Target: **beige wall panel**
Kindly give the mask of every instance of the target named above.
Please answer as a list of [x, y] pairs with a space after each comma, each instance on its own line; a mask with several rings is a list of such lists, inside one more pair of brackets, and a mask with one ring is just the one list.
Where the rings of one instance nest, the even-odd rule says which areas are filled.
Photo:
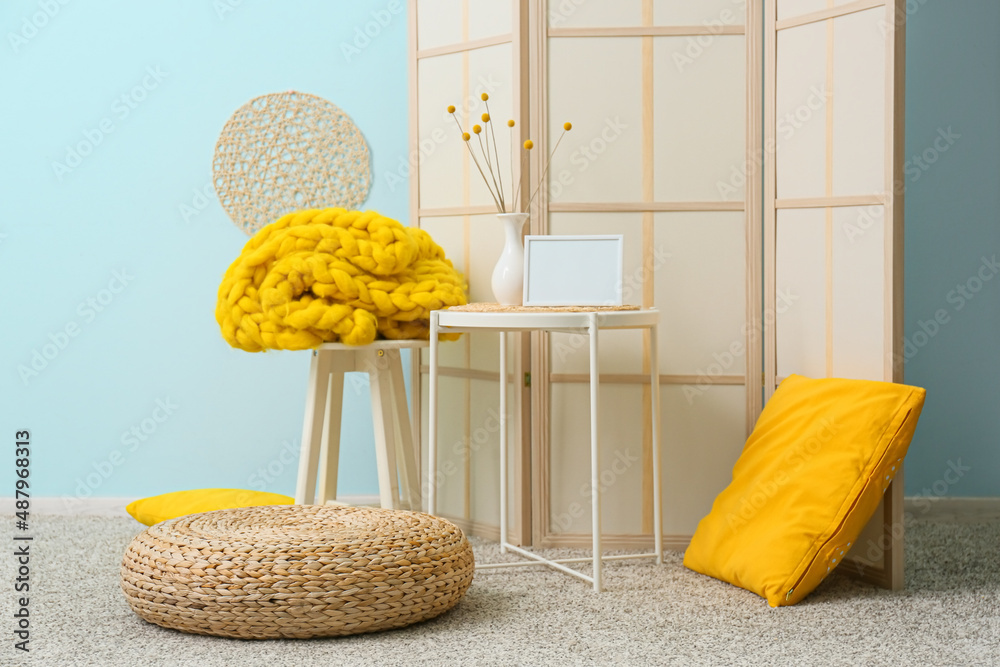
[[511, 29], [514, 4], [512, 0], [468, 0], [469, 8], [469, 40], [475, 40], [510, 33]]
[[826, 163], [826, 113], [828, 89], [826, 82], [826, 29], [824, 21], [779, 31], [777, 41], [776, 104], [776, 140], [777, 152], [775, 158], [777, 199], [820, 196], [825, 195]]
[[813, 12], [823, 10], [828, 7], [828, 0], [777, 0], [777, 16], [778, 20], [782, 20], [799, 16]]
[[839, 377], [879, 380], [884, 380], [884, 243], [883, 206], [867, 206], [834, 209], [833, 258], [833, 375]]
[[[470, 302], [495, 302], [491, 284], [492, 274], [504, 244], [504, 229], [501, 222], [494, 214], [470, 216], [469, 248], [472, 259], [470, 269], [467, 275], [470, 288]], [[495, 332], [475, 332], [466, 335], [470, 337], [471, 351], [471, 368], [497, 373], [499, 366], [499, 334]]]
[[695, 59], [685, 61], [688, 37], [654, 37], [654, 145], [655, 201], [740, 201], [744, 199], [745, 176], [742, 172], [745, 160], [745, 41], [742, 35], [714, 36], [712, 43]]
[[776, 249], [775, 253], [777, 304], [775, 318], [777, 345], [777, 376], [784, 377], [796, 373], [810, 377], [826, 377], [826, 324], [825, 209], [782, 209], [777, 212]]
[[[438, 491], [437, 502], [440, 513], [446, 516], [462, 518], [464, 514], [465, 480], [464, 444], [468, 415], [465, 410], [465, 403], [456, 404], [448, 401], [448, 397], [462, 397], [466, 395], [468, 379], [439, 376], [440, 410], [438, 416]], [[422, 470], [427, 471], [428, 417], [429, 399], [422, 402], [421, 434]], [[429, 379], [427, 375], [422, 375], [423, 396], [429, 396], [428, 391]]]
[[[471, 380], [469, 385], [470, 389], [470, 423], [471, 477], [473, 481], [471, 488], [471, 518], [476, 522], [499, 526], [499, 499], [500, 495], [499, 474], [499, 383], [481, 380]], [[508, 469], [509, 475], [513, 476], [512, 469]]]
[[[464, 219], [460, 216], [448, 217], [425, 217], [420, 219], [420, 227], [429, 233], [438, 245], [442, 247], [446, 255], [453, 263], [457, 269], [467, 275], [466, 264], [464, 253]], [[440, 366], [466, 368], [466, 348], [469, 343], [468, 336], [463, 335], [459, 341], [442, 343], [439, 348]], [[425, 348], [421, 350], [422, 364], [429, 364], [429, 351]]]
[[[601, 438], [600, 467], [602, 478], [603, 532], [608, 533], [638, 534], [641, 530], [642, 448], [642, 385], [615, 385], [601, 384]], [[551, 389], [550, 522], [552, 534], [591, 532], [589, 384], [585, 383], [553, 383]]]
[[[510, 174], [510, 135], [505, 121], [511, 117], [513, 100], [511, 78], [513, 69], [511, 44], [502, 44], [469, 51], [469, 89], [472, 97], [462, 124], [471, 134], [473, 125], [478, 124], [486, 128], [480, 117], [486, 110], [486, 104], [480, 98], [481, 92], [488, 92], [491, 118], [496, 119], [497, 125], [493, 128], [499, 153], [500, 175], [504, 175], [505, 189], [509, 190]], [[470, 161], [470, 204], [475, 205], [494, 205], [483, 179], [474, 165]], [[478, 138], [473, 133], [471, 143], [484, 172], [490, 176]], [[457, 98], [461, 91], [461, 79], [453, 81]], [[483, 141], [482, 148], [486, 146], [486, 131], [480, 135]], [[493, 149], [493, 135], [489, 135], [491, 156]], [[491, 158], [495, 167], [497, 158]], [[458, 130], [451, 121], [457, 135]], [[458, 107], [460, 103], [452, 102]]]
[[689, 386], [663, 385], [661, 389], [663, 436], [663, 468], [664, 534], [693, 535], [699, 521], [710, 512], [715, 497], [731, 482], [733, 466], [744, 448], [746, 387], [716, 385], [703, 390]]
[[[418, 118], [419, 140], [427, 149], [420, 151], [419, 199], [421, 208], [459, 206], [463, 204], [463, 162], [462, 153], [466, 150], [454, 121], [446, 111], [448, 104], [460, 105], [462, 92], [462, 54], [450, 54], [422, 59], [418, 63]], [[395, 170], [399, 165], [393, 164], [388, 167]]]
[[553, 28], [576, 27], [599, 27], [636, 26], [641, 25], [642, 0], [548, 0], [548, 25]]
[[654, 5], [654, 25], [676, 25], [703, 26], [715, 27], [725, 25], [744, 25], [746, 10], [745, 3], [738, 0], [655, 0]]
[[885, 552], [882, 539], [883, 531], [883, 524], [878, 519], [884, 515], [884, 500], [881, 500], [873, 515], [873, 519], [866, 525], [857, 539], [850, 548], [848, 556], [865, 564], [880, 568], [885, 567]]
[[[640, 305], [642, 300], [641, 268], [642, 264], [642, 214], [632, 213], [552, 213], [550, 217], [549, 229], [550, 235], [624, 234], [624, 261], [623, 290], [625, 303]], [[642, 333], [635, 331], [605, 331], [600, 334], [600, 362], [602, 371], [606, 373], [642, 373]], [[583, 334], [552, 334], [550, 347], [551, 369], [553, 373], [589, 373], [589, 337]]]
[[885, 53], [884, 36], [880, 24], [884, 19], [885, 9], [877, 8], [844, 16], [834, 20], [833, 96], [834, 103], [833, 122], [833, 195], [865, 195], [883, 192], [885, 187], [885, 156], [883, 150], [871, 150], [885, 144]]
[[563, 122], [573, 122], [573, 129], [566, 136], [552, 160], [549, 172], [550, 199], [554, 202], [617, 202], [641, 200], [642, 111], [641, 98], [641, 38], [551, 38], [549, 42], [549, 139], [553, 147], [563, 131]]
[[462, 0], [417, 0], [417, 42], [418, 49], [422, 50], [440, 46], [453, 44], [463, 41], [463, 28], [462, 21], [463, 17]]
[[746, 316], [744, 215], [740, 212], [694, 212], [690, 213], [657, 213], [654, 224], [654, 253], [656, 306], [663, 312], [659, 329], [660, 368], [662, 373], [677, 374], [711, 373], [715, 365], [722, 364], [722, 374], [743, 375], [745, 366], [745, 338], [742, 331]]

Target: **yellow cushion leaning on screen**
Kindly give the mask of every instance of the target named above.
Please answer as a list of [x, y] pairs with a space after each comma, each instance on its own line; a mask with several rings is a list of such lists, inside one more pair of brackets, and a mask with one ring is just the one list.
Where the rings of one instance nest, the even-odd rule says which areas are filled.
[[924, 402], [925, 389], [884, 382], [828, 378], [814, 379], [793, 375], [784, 380], [764, 408], [734, 468], [732, 483], [718, 495], [708, 516], [701, 520], [684, 558], [684, 566], [759, 594], [773, 607], [796, 604], [814, 589], [842, 560], [878, 506], [885, 489], [901, 466]]
[[173, 492], [137, 500], [127, 506], [126, 511], [138, 521], [146, 525], [152, 525], [172, 518], [221, 509], [269, 505], [285, 505], [294, 504], [294, 498], [280, 494], [249, 490], [212, 488]]

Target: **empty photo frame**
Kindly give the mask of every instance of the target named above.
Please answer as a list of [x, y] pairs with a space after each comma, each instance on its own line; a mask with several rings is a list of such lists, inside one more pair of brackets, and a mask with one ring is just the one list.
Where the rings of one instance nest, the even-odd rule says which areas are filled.
[[524, 240], [524, 295], [523, 302], [525, 306], [623, 306], [622, 288], [624, 248], [623, 235], [569, 235], [565, 236], [527, 235]]

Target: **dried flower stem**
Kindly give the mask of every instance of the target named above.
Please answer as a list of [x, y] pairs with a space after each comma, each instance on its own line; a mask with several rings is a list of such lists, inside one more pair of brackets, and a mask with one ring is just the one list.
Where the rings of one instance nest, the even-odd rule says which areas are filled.
[[[485, 143], [486, 148], [483, 147], [484, 143], [482, 137], [482, 133], [476, 134], [479, 139], [481, 150], [484, 154], [487, 165], [494, 185], [499, 193], [499, 189], [489, 157], [488, 150], [489, 141], [488, 140], [488, 136]], [[500, 211], [503, 212], [504, 210], [502, 195], [500, 195], [499, 203]]]
[[567, 134], [565, 129], [551, 152], [550, 152], [537, 186], [535, 190], [530, 197], [526, 205], [526, 209], [529, 208], [535, 196], [544, 184], [548, 169], [551, 162], [551, 159], [557, 149], [563, 138]]
[[[468, 140], [463, 139], [463, 143], [465, 143], [473, 160], [476, 165], [479, 172], [486, 183], [491, 196], [494, 200], [496, 206], [502, 210], [500, 203], [494, 194], [484, 173], [476, 157]], [[458, 126], [461, 135], [465, 135], [458, 120], [453, 111], [451, 114], [453, 118]]]
[[[506, 211], [506, 207], [504, 205], [504, 200], [502, 182], [502, 178], [499, 177], [499, 167], [500, 167], [498, 150], [495, 137], [495, 132], [493, 129], [493, 118], [489, 111], [488, 100], [484, 100], [487, 115], [490, 120], [485, 122], [490, 125], [490, 130], [493, 140], [493, 152], [497, 165], [498, 183], [501, 205], [504, 206], [503, 210]], [[489, 144], [489, 137], [487, 137], [487, 148]]]

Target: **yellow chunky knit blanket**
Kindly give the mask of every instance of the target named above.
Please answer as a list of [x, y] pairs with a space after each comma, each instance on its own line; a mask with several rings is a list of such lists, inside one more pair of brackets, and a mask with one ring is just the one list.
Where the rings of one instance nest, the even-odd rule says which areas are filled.
[[330, 341], [363, 346], [379, 336], [395, 339], [429, 338], [429, 311], [467, 303], [466, 281], [425, 231], [404, 226], [373, 211], [349, 211], [339, 208], [293, 212], [262, 228], [246, 244], [240, 256], [229, 266], [219, 288], [215, 317], [228, 344], [250, 352], [272, 349], [302, 350]]

